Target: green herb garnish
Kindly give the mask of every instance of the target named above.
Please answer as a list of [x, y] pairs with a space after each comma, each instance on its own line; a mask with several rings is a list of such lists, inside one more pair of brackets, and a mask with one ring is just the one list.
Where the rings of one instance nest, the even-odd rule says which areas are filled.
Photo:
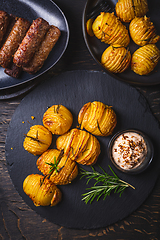
[[46, 162], [46, 164], [50, 165], [50, 169], [49, 173], [53, 172], [55, 169], [57, 173], [58, 171], [58, 165], [59, 161], [56, 161], [56, 157], [54, 155], [54, 163], [50, 162], [51, 163]]
[[[97, 172], [91, 165], [91, 167], [93, 171], [87, 171], [82, 168], [80, 168], [81, 172], [80, 173], [81, 177], [80, 180], [82, 177], [86, 177], [88, 180], [86, 184], [88, 184], [91, 179], [97, 180], [96, 181], [93, 187], [88, 188], [85, 190], [90, 190], [86, 193], [82, 194], [82, 200], [85, 201], [86, 205], [89, 201], [90, 204], [96, 197], [97, 201], [98, 201], [102, 195], [103, 197], [104, 195], [103, 200], [108, 196], [114, 191], [114, 193], [119, 193], [119, 196], [121, 196], [124, 191], [127, 187], [130, 187], [134, 189], [136, 188], [134, 187], [128, 183], [120, 179], [114, 172], [110, 166], [109, 167], [111, 171], [113, 174], [112, 176], [107, 173], [99, 166], [103, 173]], [[97, 185], [98, 183], [102, 183], [101, 185]]]

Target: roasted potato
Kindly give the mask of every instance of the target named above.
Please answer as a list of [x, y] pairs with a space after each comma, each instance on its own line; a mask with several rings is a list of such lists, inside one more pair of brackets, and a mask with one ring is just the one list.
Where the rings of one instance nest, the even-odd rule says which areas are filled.
[[48, 179], [41, 175], [37, 174], [31, 174], [26, 177], [23, 183], [23, 189], [26, 194], [30, 197], [33, 202], [35, 206], [54, 206], [60, 202], [62, 197], [62, 194], [55, 184]]
[[156, 34], [156, 30], [155, 27], [148, 17], [144, 16], [142, 17], [135, 17], [130, 23], [129, 27], [130, 35], [132, 39], [137, 45], [142, 46], [143, 46], [149, 43], [155, 43], [160, 40], [160, 36]]
[[73, 117], [71, 113], [67, 108], [62, 105], [54, 105], [47, 109], [48, 110], [44, 113], [43, 118], [43, 125], [54, 134], [61, 135], [68, 131], [69, 130], [71, 126], [73, 121]]
[[85, 128], [87, 131], [95, 135], [100, 136], [107, 136], [112, 134], [113, 130], [115, 127], [117, 122], [117, 118], [115, 113], [113, 109], [109, 106], [103, 103], [98, 101], [93, 101], [95, 102], [89, 102], [84, 105], [81, 109], [78, 115], [78, 123], [81, 125], [81, 129]]
[[87, 20], [86, 25], [86, 29], [89, 36], [93, 37], [94, 35], [92, 28], [93, 20], [92, 18], [91, 18]]
[[124, 47], [123, 47], [119, 45], [112, 45], [114, 46], [109, 46], [103, 53], [101, 57], [101, 63], [105, 68], [111, 72], [115, 73], [119, 73], [123, 72], [129, 67], [131, 59], [131, 55], [129, 50]]
[[132, 56], [131, 65], [131, 69], [137, 74], [142, 75], [146, 75], [153, 71], [156, 66], [157, 65], [160, 58], [160, 51], [155, 44], [149, 44], [142, 47], [141, 47], [134, 52]]
[[92, 25], [92, 29], [96, 37], [107, 44], [113, 45], [114, 44], [118, 44], [125, 47], [129, 45], [130, 40], [129, 36], [128, 31], [126, 28], [113, 13], [106, 12], [108, 13], [101, 12], [101, 13], [94, 21]]
[[141, 17], [145, 15], [148, 11], [148, 5], [147, 0], [118, 0], [118, 1], [115, 8], [116, 14], [122, 22], [129, 22], [135, 17]]
[[65, 155], [63, 155], [63, 151], [61, 152], [60, 150], [54, 149], [50, 149], [45, 152], [38, 158], [37, 163], [36, 163], [39, 170], [45, 175], [49, 175], [50, 177], [49, 179], [57, 185], [65, 185], [71, 183], [71, 181], [77, 177], [78, 173], [78, 167], [75, 161], [73, 161], [68, 157]]
[[52, 142], [52, 134], [48, 129], [41, 125], [35, 125], [33, 126], [32, 126], [26, 135], [25, 139], [24, 140], [23, 145], [24, 149], [33, 154], [34, 155], [40, 155], [48, 149]]
[[56, 145], [58, 150], [63, 150], [66, 156], [71, 158], [71, 160], [75, 161], [80, 164], [87, 165], [91, 165], [95, 164], [100, 153], [100, 145], [98, 140], [94, 136], [89, 133], [85, 131], [81, 130], [75, 128], [75, 129], [70, 130], [69, 132], [57, 138]]

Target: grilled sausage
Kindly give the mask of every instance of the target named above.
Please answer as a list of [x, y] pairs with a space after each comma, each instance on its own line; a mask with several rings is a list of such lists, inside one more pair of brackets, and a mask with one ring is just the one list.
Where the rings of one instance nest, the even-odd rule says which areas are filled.
[[9, 18], [9, 14], [4, 11], [0, 11], [0, 46], [1, 46], [3, 39], [4, 36], [7, 30], [8, 25], [10, 20]]
[[49, 23], [43, 19], [41, 18], [37, 18], [37, 19], [33, 21], [23, 40], [18, 49], [14, 55], [13, 61], [16, 65], [20, 67], [21, 66], [23, 67], [28, 65], [28, 64], [32, 58], [35, 52], [41, 43], [44, 38], [45, 35], [49, 28]]
[[13, 56], [17, 49], [18, 49], [19, 45], [23, 39], [30, 25], [29, 21], [25, 19], [21, 18], [18, 18], [18, 19], [15, 23], [6, 41], [0, 51], [0, 65], [6, 69], [12, 60]]
[[3, 46], [3, 45], [6, 41], [15, 23], [18, 19], [19, 18], [11, 14], [9, 16], [10, 21], [9, 19], [9, 23], [7, 29], [3, 38], [1, 46]]
[[61, 34], [60, 30], [56, 27], [52, 25], [51, 25], [47, 33], [38, 50], [36, 51], [34, 56], [28, 66], [22, 69], [30, 74], [34, 74], [38, 71], [40, 70], [48, 56], [54, 46], [58, 40]]
[[22, 71], [22, 68], [17, 66], [13, 63], [8, 67], [10, 68], [6, 68], [4, 71], [6, 74], [14, 78], [19, 78], [20, 75]]

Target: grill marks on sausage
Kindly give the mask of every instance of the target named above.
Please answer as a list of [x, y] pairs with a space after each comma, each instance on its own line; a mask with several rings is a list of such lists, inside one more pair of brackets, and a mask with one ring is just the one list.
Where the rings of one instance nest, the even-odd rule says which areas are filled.
[[18, 19], [15, 23], [5, 42], [2, 47], [0, 51], [0, 65], [5, 68], [8, 67], [12, 60], [13, 56], [17, 49], [18, 49], [19, 45], [24, 37], [30, 25], [30, 22], [27, 20], [22, 18], [18, 18]]
[[33, 74], [40, 70], [52, 49], [55, 45], [59, 38], [61, 34], [60, 30], [56, 27], [52, 25], [51, 25], [45, 37], [37, 51], [35, 52], [34, 56], [28, 66], [23, 68], [23, 70], [31, 74]]
[[30, 74], [34, 74], [40, 70], [51, 51], [57, 42], [61, 34], [61, 32], [58, 27], [49, 24], [47, 21], [40, 17], [35, 20], [33, 20], [32, 24], [27, 20], [23, 18], [20, 18], [11, 14], [10, 15], [4, 11], [0, 11], [0, 65], [5, 68], [4, 72], [10, 76], [15, 77], [13, 78], [18, 78], [20, 74], [23, 70]]
[[36, 18], [38, 19], [34, 20], [27, 33], [15, 54], [14, 55], [13, 61], [17, 66], [22, 67], [20, 66], [24, 67], [28, 65], [34, 54], [36, 50], [39, 46], [42, 41], [43, 40], [46, 33], [49, 28], [49, 23], [43, 19], [41, 18]]

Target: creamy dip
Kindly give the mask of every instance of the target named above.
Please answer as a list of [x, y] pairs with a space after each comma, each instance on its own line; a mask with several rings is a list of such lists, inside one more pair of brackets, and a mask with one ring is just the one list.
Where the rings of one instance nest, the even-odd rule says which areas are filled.
[[129, 132], [125, 133], [116, 138], [116, 139], [114, 142], [112, 149], [112, 156], [117, 165], [124, 169], [132, 169], [138, 167], [144, 160], [147, 154], [147, 147], [145, 142], [142, 136], [137, 133], [133, 132]]

